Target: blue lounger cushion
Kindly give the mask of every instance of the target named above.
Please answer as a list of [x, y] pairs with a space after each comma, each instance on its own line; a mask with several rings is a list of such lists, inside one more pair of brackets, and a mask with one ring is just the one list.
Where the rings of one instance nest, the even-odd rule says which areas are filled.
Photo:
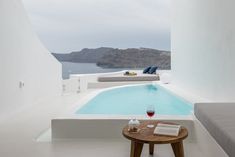
[[148, 73], [151, 68], [151, 66], [146, 68], [143, 70], [143, 73]]
[[151, 67], [151, 68], [148, 72], [149, 74], [153, 74], [157, 72], [155, 71], [159, 68], [156, 66], [155, 66]]

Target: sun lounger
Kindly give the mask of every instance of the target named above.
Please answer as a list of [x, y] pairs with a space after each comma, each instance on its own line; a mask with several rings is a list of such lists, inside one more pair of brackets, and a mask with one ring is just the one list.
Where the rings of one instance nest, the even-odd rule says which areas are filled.
[[159, 76], [158, 75], [144, 74], [139, 74], [135, 76], [121, 75], [116, 75], [106, 76], [102, 76], [98, 77], [98, 81], [101, 82], [120, 82], [135, 81], [157, 81], [159, 80]]

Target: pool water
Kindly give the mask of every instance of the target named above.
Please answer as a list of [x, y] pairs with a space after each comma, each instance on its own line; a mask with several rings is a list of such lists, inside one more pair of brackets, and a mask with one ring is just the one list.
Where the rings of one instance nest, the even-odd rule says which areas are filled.
[[116, 88], [104, 91], [100, 93], [88, 102], [75, 113], [78, 114], [94, 114], [117, 115], [142, 115], [146, 114], [146, 110], [148, 105], [154, 105], [155, 109], [155, 114], [160, 115], [190, 115], [193, 109], [192, 104], [166, 90], [166, 89], [157, 85], [139, 85], [135, 86], [131, 86]]

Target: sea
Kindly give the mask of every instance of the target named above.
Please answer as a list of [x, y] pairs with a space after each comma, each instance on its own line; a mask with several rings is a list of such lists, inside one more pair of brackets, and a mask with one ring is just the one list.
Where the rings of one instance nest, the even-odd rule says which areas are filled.
[[63, 79], [69, 79], [69, 75], [72, 74], [86, 74], [97, 73], [114, 72], [123, 70], [127, 70], [127, 68], [102, 68], [98, 66], [94, 63], [79, 63], [65, 62], [61, 62], [62, 64], [62, 75]]

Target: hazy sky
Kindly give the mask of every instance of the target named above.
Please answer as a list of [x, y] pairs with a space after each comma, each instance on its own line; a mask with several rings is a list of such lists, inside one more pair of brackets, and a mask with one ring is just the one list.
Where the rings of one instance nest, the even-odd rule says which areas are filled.
[[31, 22], [35, 30], [43, 43], [50, 51], [58, 53], [67, 53], [85, 48], [108, 47], [122, 48], [141, 47], [146, 47], [160, 49], [170, 50], [170, 0], [23, 0], [26, 10], [28, 11]]

